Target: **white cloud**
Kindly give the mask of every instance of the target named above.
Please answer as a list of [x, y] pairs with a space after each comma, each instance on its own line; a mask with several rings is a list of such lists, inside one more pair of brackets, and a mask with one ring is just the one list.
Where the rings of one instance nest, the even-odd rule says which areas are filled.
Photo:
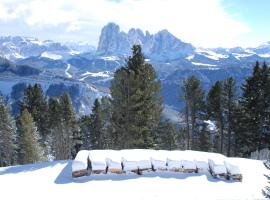
[[[152, 32], [156, 32], [162, 29], [167, 29], [181, 39], [199, 46], [213, 47], [216, 46], [232, 46], [244, 43], [246, 41], [241, 41], [242, 36], [250, 31], [248, 26], [232, 18], [222, 7], [220, 0], [205, 0], [203, 1], [197, 0], [130, 0], [112, 1], [106, 0], [30, 0], [26, 3], [18, 0], [1, 0], [0, 7], [0, 20], [11, 20], [21, 18], [29, 27], [37, 26], [41, 28], [44, 26], [56, 26], [66, 24], [66, 33], [75, 32], [88, 31], [92, 29], [96, 30], [96, 38], [91, 38], [92, 41], [97, 40], [101, 28], [108, 22], [117, 22], [123, 30], [127, 30], [132, 27], [139, 28]], [[8, 8], [12, 8], [11, 12]]]

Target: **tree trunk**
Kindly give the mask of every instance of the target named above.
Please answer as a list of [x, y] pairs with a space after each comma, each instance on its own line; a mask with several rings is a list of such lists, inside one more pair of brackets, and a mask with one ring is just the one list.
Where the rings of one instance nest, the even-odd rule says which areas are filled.
[[189, 110], [187, 102], [186, 104], [186, 113], [185, 111], [186, 122], [187, 136], [187, 148], [189, 151], [190, 147], [190, 137], [189, 122]]
[[193, 103], [193, 107], [190, 109], [192, 109], [191, 112], [191, 149], [194, 149], [195, 141], [195, 127], [196, 117], [195, 106], [194, 104], [196, 103]]
[[231, 153], [231, 131], [230, 122], [228, 125], [228, 142], [227, 153], [227, 157], [230, 157]]
[[223, 149], [224, 137], [224, 129], [222, 119], [220, 119], [220, 137], [221, 135], [220, 142], [220, 153], [222, 154], [223, 153]]
[[227, 103], [228, 109], [228, 117], [227, 121], [228, 125], [228, 143], [227, 152], [227, 156], [230, 157], [231, 151], [231, 122], [232, 118], [231, 120], [232, 104], [233, 104], [232, 99], [232, 90], [229, 90], [229, 92], [228, 97], [229, 95], [228, 101], [228, 105]]

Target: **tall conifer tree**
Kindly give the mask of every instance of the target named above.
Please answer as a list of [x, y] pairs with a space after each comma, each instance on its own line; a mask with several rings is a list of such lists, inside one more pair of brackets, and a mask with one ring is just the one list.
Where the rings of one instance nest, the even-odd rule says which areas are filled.
[[2, 97], [0, 93], [0, 167], [2, 166], [6, 166], [11, 165], [16, 163], [16, 126], [15, 122], [10, 113], [8, 107], [5, 102], [3, 96]]
[[183, 88], [183, 94], [184, 92], [183, 98], [185, 102], [185, 117], [186, 121], [187, 139], [187, 149], [195, 149], [198, 147], [199, 133], [199, 128], [202, 124], [203, 115], [204, 99], [204, 92], [202, 88], [199, 80], [194, 76], [192, 76], [185, 80], [184, 79]]
[[22, 108], [20, 109], [24, 110], [26, 108], [33, 118], [36, 125], [39, 133], [41, 136], [41, 140], [40, 142], [42, 143], [43, 147], [46, 147], [46, 143], [48, 131], [48, 107], [46, 99], [43, 93], [43, 91], [40, 85], [39, 84], [35, 84], [34, 86], [29, 85], [25, 90], [24, 93], [24, 98], [22, 104]]
[[269, 127], [270, 111], [270, 88], [269, 69], [265, 62], [261, 68], [258, 61], [254, 67], [252, 76], [248, 77], [242, 87], [243, 95], [240, 100], [240, 108], [241, 106], [243, 116], [242, 119], [245, 120], [245, 124], [243, 132], [239, 133], [239, 137], [244, 145], [246, 145], [246, 154], [252, 151], [259, 150], [269, 145], [270, 125]]
[[221, 153], [223, 153], [224, 138], [224, 117], [223, 112], [224, 114], [223, 99], [223, 88], [222, 83], [221, 81], [217, 81], [209, 91], [208, 95], [207, 100], [208, 113], [210, 118], [211, 119], [216, 122], [219, 132], [218, 139], [219, 137], [220, 141], [215, 141], [219, 143], [219, 147], [218, 151]]
[[230, 77], [223, 82], [223, 99], [224, 109], [225, 127], [227, 131], [227, 156], [230, 156], [232, 151], [232, 140], [233, 142], [232, 133], [232, 129], [233, 117], [236, 106], [236, 98], [237, 100], [236, 91], [236, 84], [235, 80], [231, 77]]
[[19, 146], [19, 159], [22, 164], [39, 162], [44, 160], [44, 151], [39, 142], [39, 135], [37, 131], [37, 128], [30, 113], [29, 113], [27, 109], [24, 109], [18, 119], [18, 126], [19, 142], [18, 140]]
[[154, 144], [154, 131], [158, 125], [162, 108], [161, 104], [160, 89], [160, 84], [157, 79], [156, 74], [152, 66], [145, 62], [140, 45], [134, 45], [132, 49], [132, 55], [128, 60], [126, 66], [119, 69], [115, 72], [114, 81], [113, 79], [111, 87], [112, 105], [112, 111], [111, 128], [113, 135], [113, 140], [116, 148], [151, 148]]

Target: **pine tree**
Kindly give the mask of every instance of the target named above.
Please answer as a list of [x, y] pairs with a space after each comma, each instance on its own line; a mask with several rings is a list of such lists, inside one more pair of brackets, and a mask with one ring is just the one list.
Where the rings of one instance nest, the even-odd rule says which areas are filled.
[[82, 137], [82, 144], [81, 148], [84, 149], [89, 149], [89, 151], [92, 147], [91, 146], [91, 135], [90, 131], [91, 127], [91, 119], [90, 115], [85, 115], [80, 118], [79, 124]]
[[233, 154], [235, 157], [239, 156], [243, 156], [243, 152], [248, 152], [249, 147], [245, 145], [245, 141], [246, 139], [244, 134], [246, 125], [246, 118], [243, 112], [243, 107], [242, 109], [238, 102], [235, 106], [235, 107], [232, 114], [232, 119], [231, 128], [233, 133], [234, 131], [233, 144]]
[[17, 159], [16, 148], [16, 125], [14, 120], [11, 115], [2, 95], [0, 93], [0, 167], [2, 166], [6, 166], [10, 165], [15, 164]]
[[[60, 98], [60, 103], [62, 110], [62, 117], [64, 124], [64, 129], [65, 133], [64, 134], [65, 144], [67, 148], [67, 153], [70, 149], [70, 151], [68, 154], [74, 157], [75, 157], [77, 153], [80, 149], [81, 144], [82, 144], [80, 132], [78, 122], [77, 120], [75, 111], [73, 107], [71, 99], [68, 93], [64, 92], [62, 96]], [[67, 160], [70, 157], [66, 157]]]
[[109, 97], [105, 96], [100, 100], [96, 99], [93, 106], [91, 115], [85, 116], [83, 116], [80, 120], [80, 126], [82, 137], [82, 148], [87, 149], [105, 149], [112, 148], [112, 140], [111, 131], [109, 130], [110, 126], [111, 112], [111, 106]]
[[156, 136], [155, 143], [156, 143], [155, 148], [158, 149], [163, 149], [172, 150], [177, 148], [178, 141], [178, 137], [179, 138], [175, 127], [172, 123], [167, 120], [165, 121], [161, 121], [158, 127], [156, 132]]
[[231, 155], [232, 131], [232, 125], [233, 115], [236, 105], [236, 91], [235, 80], [231, 77], [230, 77], [223, 82], [223, 96], [224, 114], [224, 119], [225, 127], [227, 131], [227, 156], [229, 156]]
[[221, 140], [217, 143], [219, 143], [219, 152], [222, 153], [223, 153], [224, 138], [224, 117], [223, 112], [224, 114], [223, 97], [223, 89], [221, 81], [217, 81], [209, 91], [207, 99], [207, 102], [208, 114], [211, 120], [215, 121], [219, 130], [219, 136], [215, 138], [217, 139], [218, 138]]
[[90, 117], [91, 123], [90, 127], [91, 143], [91, 149], [101, 149], [103, 146], [102, 136], [104, 132], [103, 131], [103, 124], [101, 107], [100, 103], [98, 99], [96, 99], [93, 106], [92, 113]]
[[39, 143], [39, 135], [37, 131], [37, 128], [30, 113], [29, 113], [27, 109], [24, 109], [18, 119], [18, 124], [19, 142], [18, 140], [19, 146], [19, 157], [20, 163], [24, 164], [29, 163], [35, 163], [44, 160], [44, 152], [40, 144]]
[[63, 125], [64, 127], [62, 116], [62, 112], [61, 108], [60, 101], [58, 98], [54, 97], [49, 100], [49, 120], [50, 128], [49, 126], [50, 134], [50, 138], [49, 142], [51, 147], [50, 152], [54, 159], [58, 160], [63, 158], [62, 153], [61, 154], [64, 145], [63, 144], [63, 137], [64, 139], [63, 132]]
[[21, 110], [23, 110], [26, 108], [33, 118], [38, 130], [38, 131], [41, 136], [41, 141], [43, 148], [47, 147], [47, 143], [48, 125], [48, 107], [46, 99], [44, 95], [41, 87], [38, 83], [33, 86], [30, 85], [25, 89], [24, 94], [24, 98], [22, 103]]
[[112, 117], [110, 121], [110, 129], [112, 137], [112, 144], [113, 148], [119, 149], [128, 147], [127, 143], [129, 142], [128, 137], [130, 133], [128, 124], [131, 124], [130, 119], [131, 112], [130, 109], [129, 105], [131, 104], [130, 101], [129, 77], [126, 69], [122, 67], [115, 72], [113, 81], [112, 82], [111, 86], [112, 106]]
[[112, 137], [110, 129], [110, 120], [112, 116], [111, 99], [107, 96], [103, 96], [100, 101], [101, 111], [102, 125], [103, 125], [102, 130], [103, 133], [101, 138], [102, 142], [103, 149], [110, 149], [113, 147], [112, 144]]
[[114, 148], [151, 148], [154, 144], [154, 131], [158, 125], [162, 108], [161, 104], [160, 89], [160, 84], [157, 79], [156, 74], [152, 66], [144, 62], [144, 57], [142, 53], [140, 45], [134, 45], [132, 49], [132, 56], [128, 59], [126, 67], [122, 67], [115, 72], [115, 75], [111, 85], [112, 107], [111, 129], [113, 136]]
[[209, 131], [206, 123], [203, 123], [202, 130], [200, 131], [199, 140], [199, 149], [200, 151], [204, 151], [207, 152], [211, 150], [212, 143], [211, 145], [210, 131]]
[[63, 95], [59, 98], [54, 97], [49, 100], [49, 111], [50, 127], [52, 147], [55, 160], [65, 160], [70, 159], [76, 155], [80, 148], [82, 143], [81, 138], [79, 126], [76, 117], [75, 112], [72, 106], [71, 99], [67, 93], [63, 93]]
[[199, 129], [202, 123], [204, 102], [204, 92], [200, 84], [200, 81], [194, 76], [192, 76], [183, 82], [183, 94], [184, 92], [183, 98], [185, 102], [185, 117], [186, 121], [187, 139], [187, 149], [193, 149], [197, 148], [198, 143]]
[[252, 76], [248, 77], [242, 87], [243, 95], [240, 100], [240, 106], [242, 110], [243, 116], [243, 120], [245, 120], [245, 124], [243, 132], [239, 133], [243, 143], [247, 147], [246, 153], [254, 151], [259, 150], [269, 145], [269, 141], [270, 129], [269, 125], [270, 113], [270, 89], [269, 70], [268, 66], [264, 63], [262, 68], [257, 61], [254, 67]]

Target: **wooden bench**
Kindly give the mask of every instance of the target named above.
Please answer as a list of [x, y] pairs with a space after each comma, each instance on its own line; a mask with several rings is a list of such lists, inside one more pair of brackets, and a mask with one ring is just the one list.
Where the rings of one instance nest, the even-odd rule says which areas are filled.
[[79, 177], [83, 176], [88, 175], [90, 171], [89, 164], [89, 151], [87, 150], [82, 150], [78, 152], [75, 158], [72, 162], [72, 177]]

